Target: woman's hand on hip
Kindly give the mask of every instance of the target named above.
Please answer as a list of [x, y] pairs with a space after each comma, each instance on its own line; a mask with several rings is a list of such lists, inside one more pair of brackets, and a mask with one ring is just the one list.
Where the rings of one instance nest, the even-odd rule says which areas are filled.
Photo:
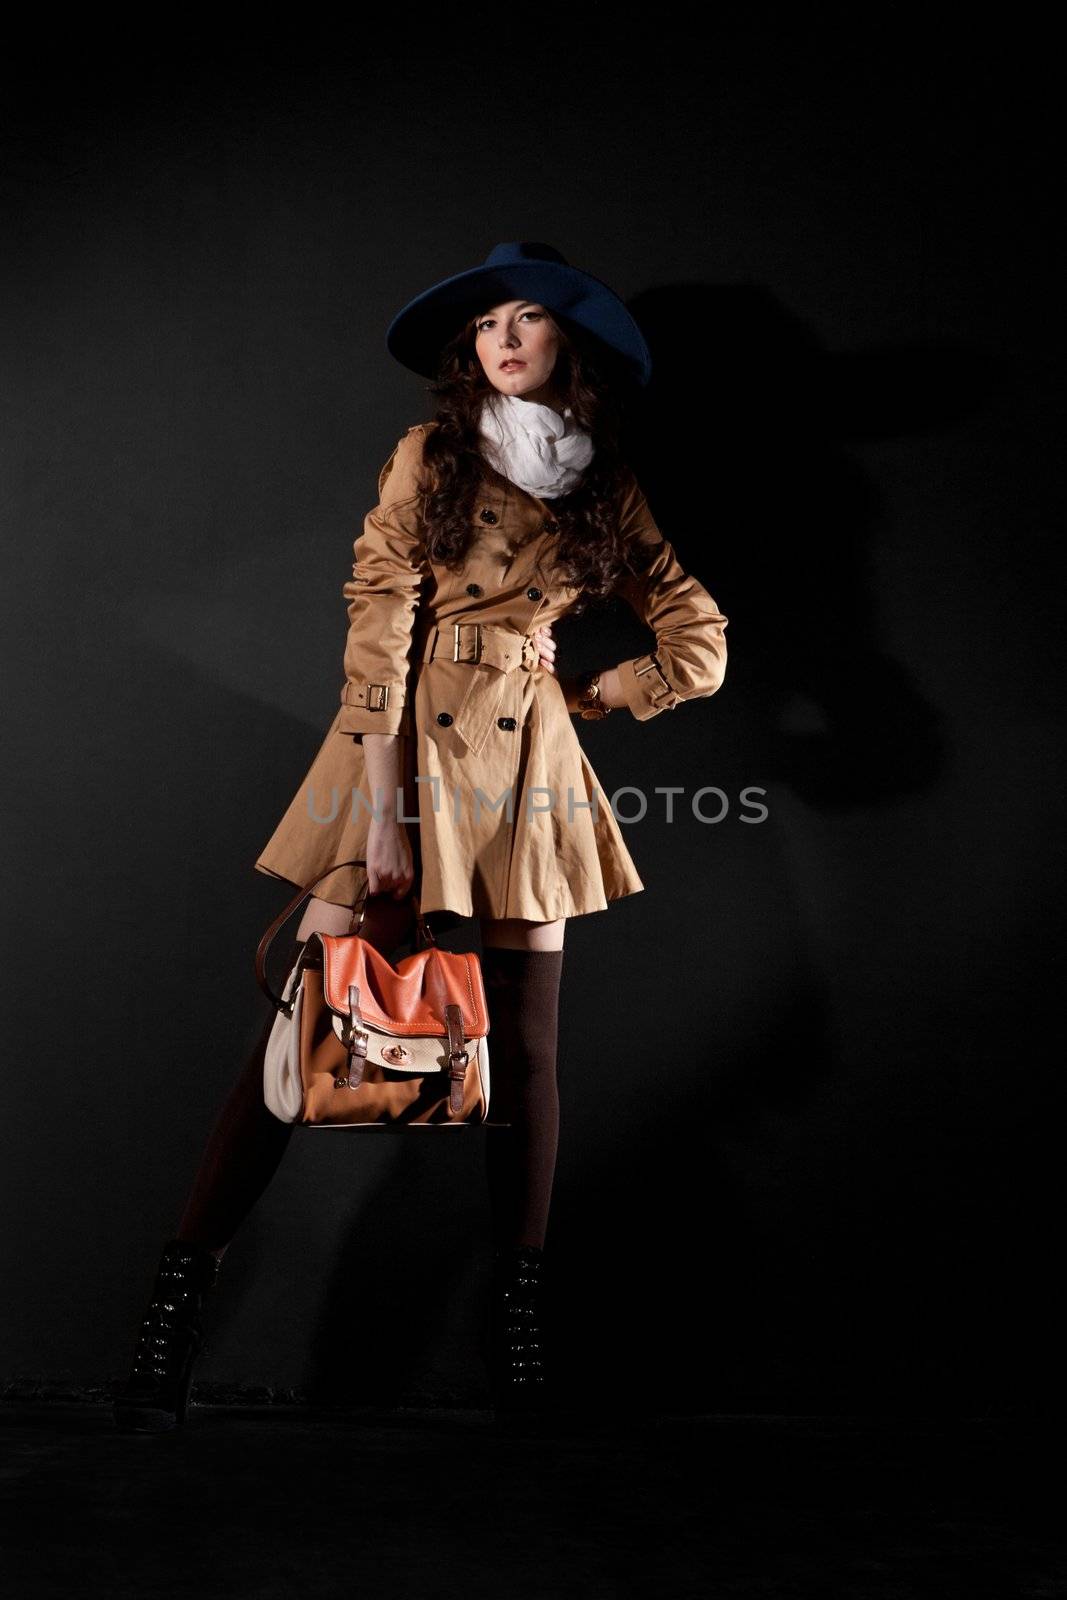
[[409, 893], [414, 883], [413, 853], [405, 824], [398, 822], [395, 817], [384, 816], [380, 818], [372, 817], [369, 824], [367, 854], [368, 895], [391, 892], [396, 899], [401, 899]]
[[555, 663], [557, 647], [556, 642], [551, 633], [552, 623], [540, 625], [532, 634], [536, 641], [541, 664], [554, 673], [556, 669]]

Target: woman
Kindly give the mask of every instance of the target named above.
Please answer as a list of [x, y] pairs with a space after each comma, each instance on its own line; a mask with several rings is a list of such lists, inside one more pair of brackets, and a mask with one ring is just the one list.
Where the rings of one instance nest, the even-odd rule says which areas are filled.
[[[544, 1406], [547, 1367], [538, 1298], [558, 1139], [557, 1022], [566, 921], [644, 888], [573, 728], [572, 715], [598, 719], [625, 707], [640, 721], [718, 689], [724, 674], [726, 619], [697, 580], [683, 572], [618, 448], [619, 406], [629, 384], [648, 382], [651, 361], [643, 337], [618, 296], [546, 244], [499, 244], [482, 265], [437, 284], [405, 306], [388, 329], [387, 348], [405, 367], [435, 380], [436, 420], [409, 428], [379, 475], [379, 502], [356, 541], [340, 707], [304, 782], [254, 866], [301, 886], [339, 862], [362, 858], [367, 867], [340, 867], [318, 886], [299, 927], [293, 956], [311, 932], [346, 933], [363, 893], [381, 917], [417, 885], [424, 915], [479, 918], [492, 1043], [494, 1113], [510, 1124], [484, 1130], [495, 1250], [488, 1352], [494, 1404], [501, 1410]], [[277, 1167], [293, 1129], [264, 1109], [261, 1069], [272, 1016], [211, 1137], [175, 1238], [165, 1247], [129, 1378], [115, 1406], [120, 1426], [149, 1429], [182, 1422], [201, 1332], [201, 1308], [229, 1242]], [[656, 635], [655, 651], [573, 680], [557, 676], [552, 623], [613, 592], [623, 595]], [[373, 802], [398, 790], [405, 795], [404, 813]]]

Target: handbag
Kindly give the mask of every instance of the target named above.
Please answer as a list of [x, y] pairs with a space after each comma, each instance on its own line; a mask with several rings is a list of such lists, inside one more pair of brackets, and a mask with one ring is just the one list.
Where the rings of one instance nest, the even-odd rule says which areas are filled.
[[479, 1126], [488, 1120], [490, 1089], [488, 1044], [489, 1016], [480, 960], [476, 954], [441, 951], [413, 893], [417, 949], [394, 965], [361, 933], [367, 908], [366, 892], [348, 935], [309, 934], [279, 996], [267, 979], [267, 954], [277, 933], [305, 896], [341, 866], [367, 864], [360, 858], [332, 866], [298, 893], [262, 935], [255, 956], [256, 979], [277, 1011], [264, 1057], [264, 1098], [267, 1108], [281, 1121], [324, 1127], [405, 1129]]

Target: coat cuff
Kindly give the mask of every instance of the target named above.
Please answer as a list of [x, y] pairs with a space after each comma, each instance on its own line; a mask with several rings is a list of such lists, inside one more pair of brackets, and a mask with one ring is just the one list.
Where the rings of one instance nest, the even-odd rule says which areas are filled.
[[658, 715], [661, 711], [674, 708], [685, 699], [675, 691], [664, 675], [654, 654], [648, 654], [620, 662], [617, 667], [621, 686], [629, 709], [637, 720], [644, 721]]
[[341, 697], [341, 709], [336, 730], [361, 742], [364, 733], [393, 734], [410, 734], [410, 708], [407, 703], [405, 683], [392, 682], [381, 684], [366, 682], [354, 683], [350, 680], [345, 683]]

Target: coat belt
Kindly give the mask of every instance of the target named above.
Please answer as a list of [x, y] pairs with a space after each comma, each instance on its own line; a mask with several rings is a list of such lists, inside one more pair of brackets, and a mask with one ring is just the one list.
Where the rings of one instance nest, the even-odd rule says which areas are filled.
[[475, 670], [452, 717], [455, 730], [474, 753], [480, 752], [504, 699], [507, 674], [517, 669], [534, 670], [541, 661], [534, 636], [501, 625], [475, 622], [458, 622], [431, 628], [420, 659], [425, 663], [437, 658], [467, 664], [477, 668], [492, 667], [497, 671]]
[[458, 622], [440, 627], [434, 626], [428, 635], [422, 657], [427, 662], [442, 655], [448, 660], [491, 665], [506, 673], [520, 667], [532, 670], [540, 660], [534, 636], [500, 625], [475, 622]]

